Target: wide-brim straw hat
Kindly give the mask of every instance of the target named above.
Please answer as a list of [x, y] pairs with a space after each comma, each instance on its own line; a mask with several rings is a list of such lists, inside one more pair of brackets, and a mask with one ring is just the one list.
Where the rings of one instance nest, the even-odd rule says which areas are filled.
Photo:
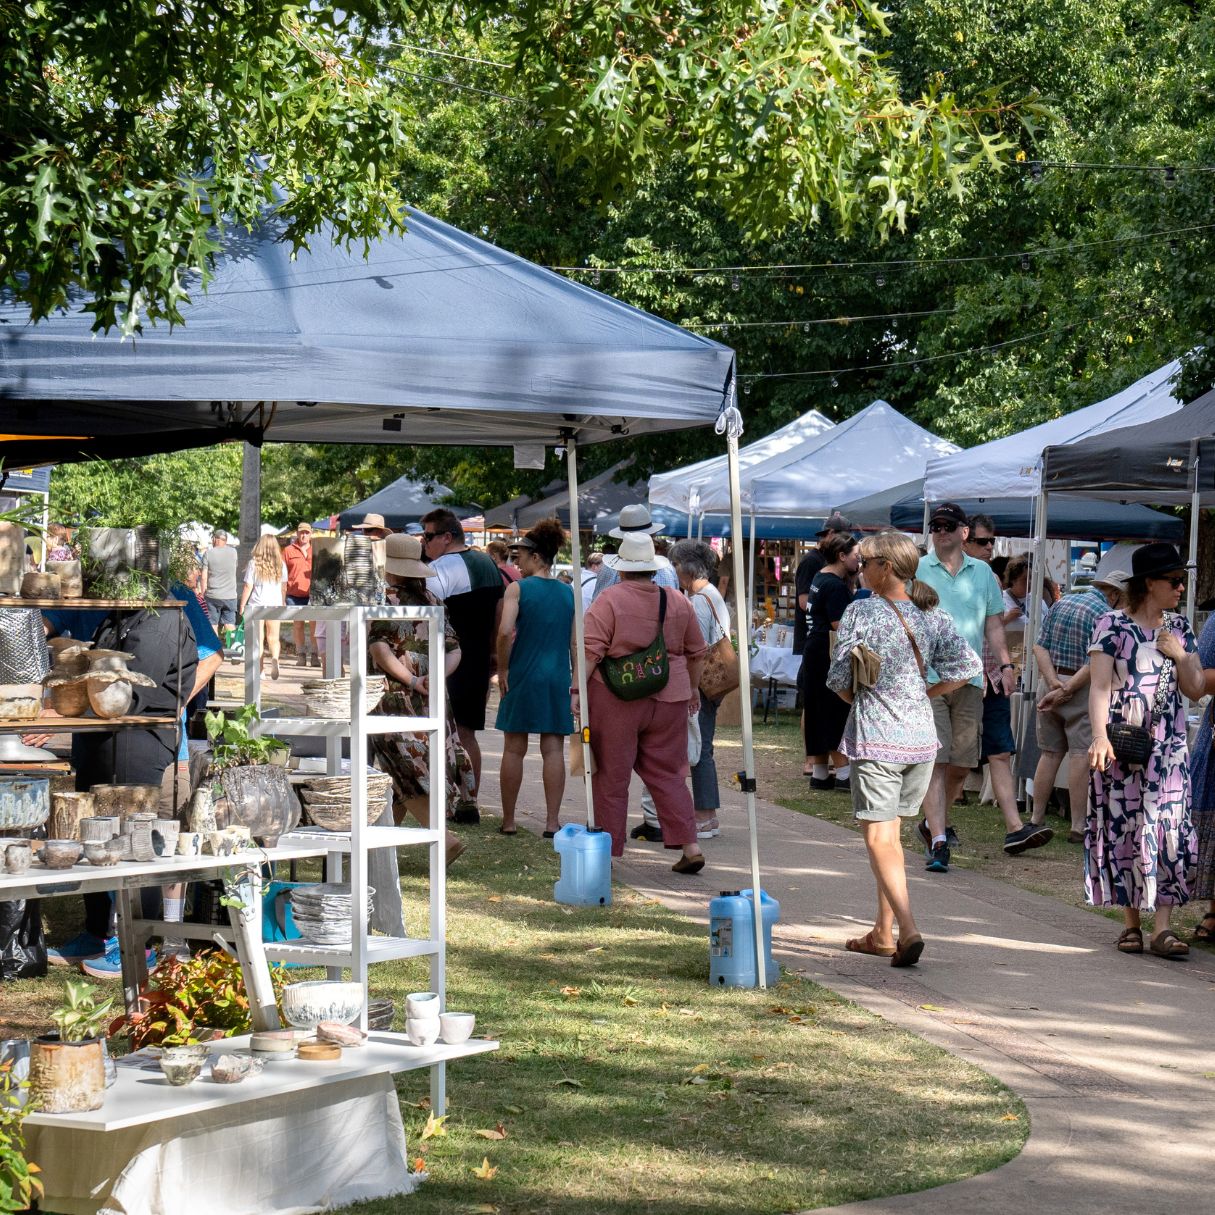
[[606, 556], [605, 561], [608, 567], [619, 573], [630, 572], [656, 572], [660, 566], [655, 551], [652, 537], [648, 534], [634, 534], [624, 536], [617, 554]]
[[397, 533], [389, 535], [386, 539], [386, 552], [385, 569], [387, 573], [397, 576], [415, 578], [426, 578], [435, 576], [436, 570], [422, 560], [422, 540], [416, 536]]
[[650, 512], [644, 504], [631, 504], [623, 507], [619, 513], [617, 527], [610, 530], [609, 535], [614, 538], [621, 539], [640, 534], [651, 535], [663, 531], [663, 524], [653, 522]]
[[390, 530], [387, 526], [382, 515], [375, 513], [368, 513], [364, 518], [361, 523], [353, 525], [347, 530], [354, 532], [361, 532], [373, 538], [385, 538], [390, 534]]

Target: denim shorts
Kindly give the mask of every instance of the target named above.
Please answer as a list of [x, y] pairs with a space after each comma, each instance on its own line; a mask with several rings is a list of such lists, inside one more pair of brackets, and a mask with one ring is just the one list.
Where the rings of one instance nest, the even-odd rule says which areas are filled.
[[993, 755], [1016, 753], [1016, 745], [1011, 726], [1011, 699], [1002, 693], [992, 691], [989, 686], [984, 697], [983, 704], [981, 759], [985, 760]]
[[236, 599], [216, 599], [208, 596], [206, 600], [209, 614], [213, 627], [219, 628], [235, 625], [236, 611]]

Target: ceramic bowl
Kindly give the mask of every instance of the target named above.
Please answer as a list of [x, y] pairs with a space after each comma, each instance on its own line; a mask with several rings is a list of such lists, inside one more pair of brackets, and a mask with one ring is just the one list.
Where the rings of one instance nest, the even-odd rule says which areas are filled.
[[41, 854], [45, 865], [49, 868], [56, 869], [65, 869], [73, 866], [81, 857], [82, 845], [78, 841], [68, 840], [47, 840], [44, 844]]
[[265, 1066], [262, 1059], [247, 1055], [222, 1054], [212, 1062], [211, 1075], [214, 1082], [224, 1084], [238, 1083], [247, 1077], [259, 1075]]
[[441, 1027], [439, 1017], [429, 1018], [408, 1018], [406, 1022], [406, 1033], [409, 1040], [415, 1046], [424, 1047], [432, 1045], [438, 1039]]
[[170, 1085], [177, 1087], [185, 1086], [193, 1082], [200, 1074], [205, 1063], [205, 1056], [193, 1056], [170, 1059], [167, 1052], [160, 1058], [160, 1067]]
[[439, 997], [437, 993], [431, 992], [419, 992], [406, 995], [406, 1013], [408, 1018], [425, 1018], [436, 1017], [439, 1012]]
[[282, 1004], [283, 1014], [288, 1023], [298, 1028], [310, 1029], [323, 1021], [332, 1021], [347, 1025], [358, 1017], [364, 1006], [365, 996], [362, 984], [338, 981], [310, 981], [284, 985], [282, 992]]
[[475, 1024], [475, 1015], [470, 1013], [454, 1012], [444, 1012], [439, 1015], [442, 1039], [446, 1044], [455, 1045], [464, 1043], [471, 1037]]
[[166, 819], [158, 819], [151, 826], [153, 852], [157, 857], [165, 857], [174, 855], [180, 832], [180, 825], [176, 820]]
[[395, 1013], [395, 1002], [390, 998], [378, 998], [368, 1002], [367, 1011], [367, 1018], [368, 1028], [372, 1030], [392, 1030]]
[[121, 858], [121, 847], [114, 847], [110, 840], [104, 841], [88, 841], [83, 844], [84, 857], [91, 865], [100, 866], [108, 866], [116, 864]]
[[82, 819], [80, 825], [80, 835], [83, 842], [102, 842], [110, 840], [119, 833], [120, 820], [112, 816], [105, 816]]
[[22, 830], [42, 825], [50, 816], [50, 782], [46, 778], [0, 777], [0, 830]]
[[250, 1040], [250, 1049], [256, 1054], [287, 1057], [294, 1051], [296, 1043], [295, 1035], [290, 1031], [260, 1031], [252, 1034]]

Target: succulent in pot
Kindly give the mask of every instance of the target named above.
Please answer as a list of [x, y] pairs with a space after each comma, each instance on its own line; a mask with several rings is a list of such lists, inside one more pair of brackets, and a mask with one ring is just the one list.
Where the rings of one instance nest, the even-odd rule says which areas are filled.
[[248, 827], [255, 838], [270, 845], [276, 843], [279, 835], [297, 825], [300, 817], [300, 806], [284, 767], [289, 746], [280, 740], [255, 733], [255, 725], [261, 718], [255, 705], [246, 705], [233, 717], [221, 712], [207, 712], [205, 719], [208, 736], [212, 746], [210, 773], [215, 782], [214, 795], [219, 825], [239, 825]]
[[82, 980], [67, 980], [64, 1002], [50, 1013], [58, 1032], [38, 1038], [31, 1044], [30, 1089], [38, 1108], [47, 1114], [97, 1110], [103, 1104], [106, 1084], [105, 1047], [102, 1031], [113, 1009], [114, 997], [99, 1002], [96, 997], [97, 989]]

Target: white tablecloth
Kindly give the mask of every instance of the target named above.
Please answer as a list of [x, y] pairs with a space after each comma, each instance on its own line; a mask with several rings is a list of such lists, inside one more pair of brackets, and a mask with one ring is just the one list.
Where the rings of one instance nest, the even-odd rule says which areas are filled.
[[392, 1075], [380, 1073], [174, 1119], [106, 1132], [39, 1126], [26, 1127], [29, 1157], [40, 1165], [46, 1188], [43, 1209], [69, 1215], [303, 1215], [368, 1199], [412, 1193], [420, 1180], [408, 1172], [405, 1135]]
[[764, 645], [760, 644], [751, 658], [751, 674], [754, 682], [766, 683], [768, 679], [775, 679], [778, 684], [796, 686], [803, 658], [800, 653], [795, 654], [792, 648]]

